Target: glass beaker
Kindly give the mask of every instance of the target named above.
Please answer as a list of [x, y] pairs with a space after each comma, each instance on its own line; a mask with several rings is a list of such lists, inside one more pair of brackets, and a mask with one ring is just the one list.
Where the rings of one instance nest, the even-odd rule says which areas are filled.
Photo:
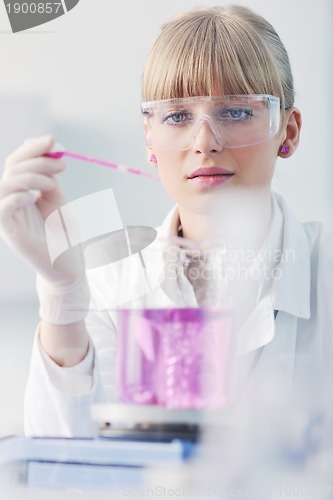
[[[230, 401], [232, 389], [233, 357], [233, 346], [231, 314], [226, 304], [227, 291], [223, 283], [222, 269], [221, 248], [200, 247], [182, 238], [154, 242], [153, 248], [147, 248], [142, 254], [147, 263], [146, 274], [148, 282], [150, 273], [149, 262], [159, 262], [158, 274], [162, 277], [157, 287], [153, 288], [139, 300], [134, 301], [134, 307], [120, 308], [117, 313], [118, 342], [116, 370], [116, 386], [120, 400], [127, 403], [146, 404], [153, 404], [171, 408], [210, 408], [223, 407]], [[147, 258], [151, 250], [154, 254], [152, 259]], [[158, 260], [156, 252], [162, 252]]]
[[117, 361], [117, 388], [120, 399], [124, 402], [142, 404], [156, 404], [170, 408], [204, 408], [223, 407], [230, 400], [232, 359], [231, 323], [230, 315], [222, 310], [198, 307], [198, 308], [127, 309], [119, 310], [119, 337]]

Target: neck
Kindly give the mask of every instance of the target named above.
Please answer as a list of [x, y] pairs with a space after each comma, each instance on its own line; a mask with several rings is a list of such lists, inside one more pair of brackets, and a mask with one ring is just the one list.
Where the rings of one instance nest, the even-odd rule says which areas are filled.
[[183, 237], [199, 243], [203, 241], [221, 241], [236, 248], [245, 248], [253, 250], [257, 250], [261, 245], [267, 233], [272, 214], [271, 205], [271, 193], [269, 189], [266, 191], [244, 191], [225, 196], [220, 200], [205, 214], [198, 214], [179, 205], [180, 220], [182, 227]]

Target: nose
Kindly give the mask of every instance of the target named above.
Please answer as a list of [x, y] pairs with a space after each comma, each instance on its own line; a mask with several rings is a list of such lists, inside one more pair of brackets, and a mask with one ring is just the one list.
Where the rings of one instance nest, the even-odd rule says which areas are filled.
[[193, 147], [196, 154], [205, 154], [218, 153], [223, 150], [223, 142], [222, 138], [217, 131], [214, 126], [209, 116], [202, 116], [195, 131], [193, 135]]

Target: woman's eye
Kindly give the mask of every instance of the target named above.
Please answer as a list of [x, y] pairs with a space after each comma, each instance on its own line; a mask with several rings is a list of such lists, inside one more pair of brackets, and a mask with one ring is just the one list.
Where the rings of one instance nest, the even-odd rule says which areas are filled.
[[220, 115], [221, 119], [223, 120], [227, 119], [228, 120], [241, 121], [250, 120], [254, 115], [253, 110], [249, 108], [230, 108], [223, 110]]
[[169, 113], [162, 117], [161, 123], [163, 124], [165, 123], [169, 125], [177, 125], [182, 124], [189, 120], [191, 117], [189, 113], [185, 112], [171, 112], [173, 113]]

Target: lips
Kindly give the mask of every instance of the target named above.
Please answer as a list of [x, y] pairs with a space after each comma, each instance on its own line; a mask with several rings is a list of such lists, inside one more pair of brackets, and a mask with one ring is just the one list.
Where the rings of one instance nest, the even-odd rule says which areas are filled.
[[204, 168], [200, 168], [196, 170], [189, 175], [188, 180], [192, 185], [199, 189], [203, 189], [205, 190], [217, 187], [226, 183], [233, 177], [234, 173], [226, 169], [219, 167], [206, 167]]
[[206, 167], [204, 168], [200, 168], [191, 173], [188, 177], [189, 179], [193, 179], [198, 177], [202, 177], [223, 176], [231, 176], [235, 174], [226, 169], [218, 167]]

